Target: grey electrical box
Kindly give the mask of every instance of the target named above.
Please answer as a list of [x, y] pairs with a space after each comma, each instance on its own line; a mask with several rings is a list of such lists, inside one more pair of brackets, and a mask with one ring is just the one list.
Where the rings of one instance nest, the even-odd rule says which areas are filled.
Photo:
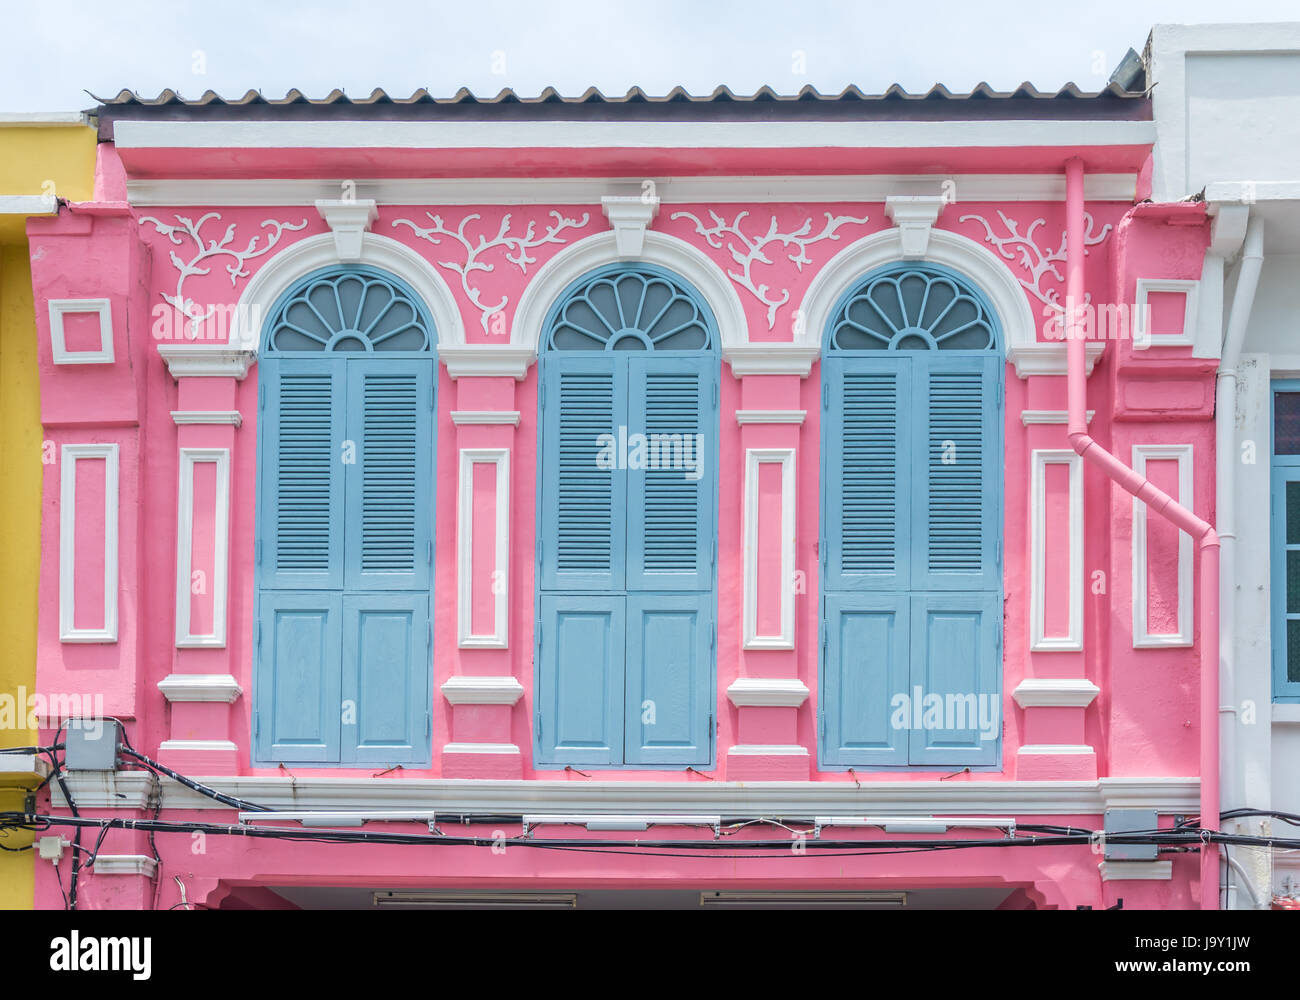
[[1112, 844], [1109, 838], [1114, 834], [1121, 834], [1156, 830], [1158, 826], [1158, 818], [1156, 810], [1124, 809], [1105, 810], [1104, 819], [1104, 831], [1106, 838], [1104, 845], [1104, 859], [1108, 861], [1155, 861], [1158, 857], [1158, 846], [1153, 844]]
[[69, 719], [66, 725], [64, 734], [65, 752], [65, 765], [68, 771], [116, 771], [118, 747], [120, 740], [120, 727], [118, 721], [107, 719]]

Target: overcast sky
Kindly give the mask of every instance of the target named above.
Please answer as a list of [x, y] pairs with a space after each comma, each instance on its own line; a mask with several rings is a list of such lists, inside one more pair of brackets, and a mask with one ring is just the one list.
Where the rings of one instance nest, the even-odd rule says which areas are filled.
[[463, 85], [484, 96], [509, 86], [528, 96], [550, 84], [569, 95], [593, 85], [608, 93], [621, 93], [634, 84], [658, 95], [679, 84], [701, 94], [722, 83], [747, 94], [765, 83], [785, 94], [809, 83], [828, 93], [852, 83], [874, 93], [894, 82], [918, 91], [938, 82], [965, 91], [981, 80], [1003, 90], [1026, 79], [1047, 90], [1072, 80], [1087, 90], [1101, 87], [1128, 47], [1141, 51], [1152, 23], [1300, 20], [1299, 0], [1042, 0], [1030, 4], [991, 0], [905, 2], [804, 0], [676, 0], [523, 2], [519, 0], [321, 0], [317, 2], [220, 0], [0, 0], [5, 25], [0, 44], [0, 111], [66, 111], [93, 106], [85, 90], [105, 97], [127, 87], [150, 97], [167, 87], [193, 98], [210, 88], [227, 97], [253, 88], [275, 97], [294, 87], [317, 97], [338, 86], [356, 97], [378, 86], [401, 97], [420, 87], [447, 96]]

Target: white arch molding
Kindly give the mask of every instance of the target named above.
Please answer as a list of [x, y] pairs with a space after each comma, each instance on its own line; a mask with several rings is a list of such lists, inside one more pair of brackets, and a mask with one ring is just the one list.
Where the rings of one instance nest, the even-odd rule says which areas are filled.
[[434, 323], [438, 352], [465, 344], [465, 332], [460, 313], [451, 290], [429, 262], [412, 249], [391, 238], [368, 232], [362, 234], [360, 258], [345, 260], [339, 256], [334, 233], [328, 232], [299, 241], [271, 258], [251, 278], [238, 301], [230, 331], [229, 348], [251, 352], [254, 357], [259, 350], [263, 323], [269, 318], [272, 307], [296, 281], [318, 269], [341, 264], [363, 264], [389, 272], [404, 281], [423, 301]]
[[[510, 349], [531, 362], [537, 354], [546, 318], [551, 307], [569, 285], [591, 271], [608, 264], [631, 261], [655, 264], [681, 277], [696, 289], [712, 311], [718, 328], [722, 357], [730, 363], [735, 374], [744, 374], [746, 361], [754, 357], [755, 350], [775, 357], [797, 346], [789, 343], [750, 344], [743, 307], [732, 283], [723, 270], [704, 253], [677, 237], [646, 230], [641, 253], [632, 258], [618, 254], [615, 232], [609, 231], [584, 238], [561, 251], [537, 272], [522, 294], [511, 326]], [[808, 358], [801, 373], [806, 375], [812, 358]], [[780, 363], [798, 366], [798, 361], [787, 359]]]
[[[837, 301], [867, 274], [878, 267], [897, 262], [942, 264], [965, 276], [986, 295], [1000, 323], [1007, 360], [1015, 365], [1017, 376], [1065, 374], [1066, 342], [1038, 342], [1034, 317], [1024, 290], [1005, 263], [987, 248], [967, 237], [945, 230], [931, 229], [924, 257], [904, 256], [901, 229], [892, 227], [863, 238], [846, 247], [823, 266], [812, 281], [800, 305], [803, 322], [798, 326], [803, 343], [820, 351], [821, 342]], [[1090, 342], [1086, 346], [1088, 374], [1105, 348], [1101, 342]]]

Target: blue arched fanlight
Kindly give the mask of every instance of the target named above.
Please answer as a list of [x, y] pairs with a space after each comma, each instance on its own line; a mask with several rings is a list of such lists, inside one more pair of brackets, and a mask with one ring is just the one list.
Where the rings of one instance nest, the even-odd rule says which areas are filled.
[[298, 281], [276, 302], [266, 329], [265, 351], [270, 354], [326, 353], [344, 356], [371, 353], [430, 353], [435, 340], [434, 325], [418, 295], [396, 276], [365, 265], [340, 265], [319, 270]]
[[554, 351], [679, 351], [696, 352], [713, 350], [717, 341], [716, 324], [710, 310], [693, 288], [666, 269], [645, 263], [611, 265], [584, 276], [570, 286], [551, 309], [546, 324], [545, 348]]
[[985, 295], [957, 273], [935, 264], [893, 264], [872, 272], [841, 298], [829, 323], [827, 348], [831, 351], [869, 351], [928, 350], [991, 351], [999, 349], [999, 323]]

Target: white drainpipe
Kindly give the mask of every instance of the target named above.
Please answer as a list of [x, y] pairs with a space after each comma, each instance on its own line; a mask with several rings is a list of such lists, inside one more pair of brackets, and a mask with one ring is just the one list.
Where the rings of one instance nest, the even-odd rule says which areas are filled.
[[[1263, 220], [1254, 213], [1247, 224], [1239, 272], [1225, 333], [1216, 385], [1215, 423], [1216, 437], [1216, 525], [1221, 543], [1220, 608], [1220, 679], [1221, 701], [1227, 721], [1221, 745], [1221, 795], [1224, 810], [1242, 807], [1243, 779], [1238, 750], [1240, 722], [1236, 715], [1235, 630], [1237, 580], [1235, 566], [1237, 539], [1235, 527], [1235, 477], [1238, 447], [1235, 423], [1237, 391], [1237, 369], [1263, 262]], [[1253, 900], [1260, 898], [1240, 865], [1234, 868]], [[1230, 889], [1226, 907], [1235, 908]]]

